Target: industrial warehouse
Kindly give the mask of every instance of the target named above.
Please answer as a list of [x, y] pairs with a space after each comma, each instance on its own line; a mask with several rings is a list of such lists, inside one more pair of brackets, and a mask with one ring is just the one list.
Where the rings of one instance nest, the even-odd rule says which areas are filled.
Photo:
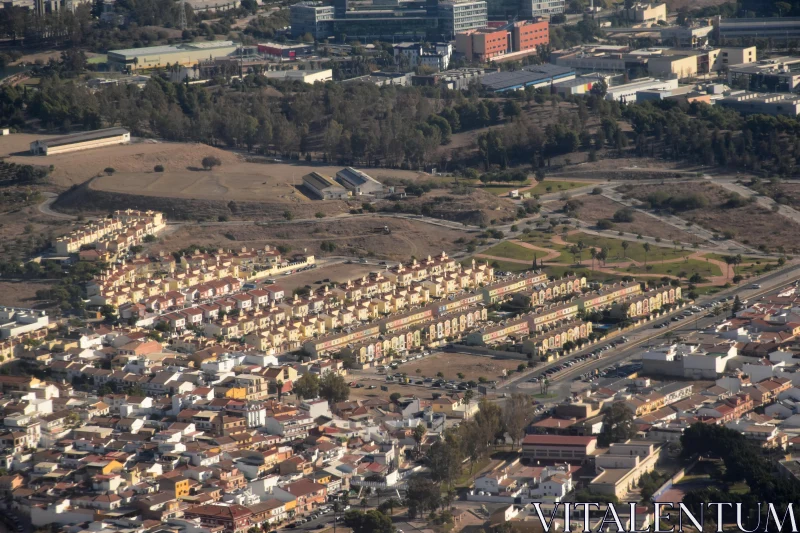
[[107, 61], [111, 70], [131, 72], [151, 69], [164, 68], [170, 65], [178, 64], [182, 66], [190, 67], [195, 65], [200, 61], [233, 55], [239, 49], [239, 45], [231, 41], [215, 41], [211, 42], [197, 42], [172, 46], [168, 45], [118, 50], [110, 50], [107, 55]]
[[40, 139], [30, 143], [30, 150], [33, 155], [52, 155], [96, 148], [105, 146], [128, 143], [131, 139], [130, 132], [126, 129], [118, 127], [113, 127], [104, 129], [78, 133], [61, 136], [49, 139]]

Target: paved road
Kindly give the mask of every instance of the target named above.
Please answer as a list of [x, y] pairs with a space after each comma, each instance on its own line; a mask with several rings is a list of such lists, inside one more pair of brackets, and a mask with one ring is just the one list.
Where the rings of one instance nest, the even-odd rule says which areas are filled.
[[787, 205], [778, 204], [771, 198], [767, 196], [759, 195], [749, 188], [734, 182], [734, 181], [721, 179], [715, 180], [708, 176], [703, 177], [707, 179], [729, 191], [734, 192], [746, 198], [753, 198], [757, 204], [766, 209], [771, 210], [778, 205], [778, 214], [790, 219], [796, 223], [800, 224], [800, 212]]
[[58, 197], [55, 193], [49, 192], [42, 192], [46, 199], [37, 206], [39, 211], [43, 214], [57, 218], [67, 220], [74, 220], [78, 217], [57, 212], [51, 209], [52, 204], [56, 201]]
[[[666, 328], [654, 329], [652, 325], [669, 319], [665, 318], [644, 325], [625, 334], [631, 340], [617, 349], [608, 350], [599, 360], [591, 359], [568, 368], [550, 378], [549, 394], [555, 395], [548, 402], [558, 403], [571, 395], [571, 386], [574, 379], [582, 374], [596, 369], [600, 369], [629, 360], [642, 353], [644, 348], [661, 344], [660, 338], [669, 331], [679, 337], [697, 329], [704, 329], [721, 318], [713, 316], [708, 317], [701, 312], [688, 319], [677, 322], [669, 321]], [[750, 299], [774, 292], [795, 280], [800, 279], [800, 263], [759, 279], [760, 289], [750, 289], [749, 285], [698, 299], [697, 304], [716, 302], [722, 297], [736, 295]], [[508, 392], [539, 393], [539, 385], [527, 383], [527, 379], [575, 357], [596, 350], [602, 343], [577, 352], [562, 360], [538, 368], [534, 371], [519, 377], [515, 377], [498, 387], [498, 391]]]

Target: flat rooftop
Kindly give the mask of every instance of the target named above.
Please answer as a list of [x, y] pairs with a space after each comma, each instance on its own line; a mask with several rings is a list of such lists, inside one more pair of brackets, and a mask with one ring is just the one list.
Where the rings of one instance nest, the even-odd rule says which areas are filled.
[[86, 132], [81, 132], [48, 139], [37, 140], [40, 145], [49, 147], [53, 147], [89, 141], [127, 134], [130, 133], [127, 129], [119, 127], [114, 127]]
[[111, 55], [123, 56], [127, 58], [131, 58], [146, 55], [154, 55], [174, 53], [186, 51], [213, 50], [235, 46], [234, 41], [214, 41], [212, 42], [200, 42], [177, 45], [178, 46], [169, 45], [115, 50], [111, 50], [107, 53]]
[[590, 484], [600, 484], [615, 485], [626, 475], [632, 470], [629, 469], [606, 469], [599, 475], [590, 482]]

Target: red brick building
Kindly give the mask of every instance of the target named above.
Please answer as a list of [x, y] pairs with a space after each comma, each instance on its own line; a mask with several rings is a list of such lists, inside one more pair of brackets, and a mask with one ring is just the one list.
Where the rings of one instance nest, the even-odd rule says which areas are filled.
[[184, 519], [199, 518], [203, 526], [211, 527], [222, 526], [225, 533], [244, 533], [252, 526], [251, 519], [253, 513], [247, 508], [241, 505], [235, 504], [230, 505], [201, 505], [188, 508], [184, 513]]
[[512, 48], [514, 52], [536, 49], [539, 46], [543, 46], [549, 44], [549, 21], [520, 21], [514, 23], [511, 32]]

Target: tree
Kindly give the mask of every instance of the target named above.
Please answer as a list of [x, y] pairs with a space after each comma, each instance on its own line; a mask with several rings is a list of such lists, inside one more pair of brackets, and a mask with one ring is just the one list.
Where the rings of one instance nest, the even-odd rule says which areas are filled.
[[164, 172], [164, 166], [159, 164], [154, 166], [154, 172], [161, 173], [159, 172]]
[[592, 95], [604, 98], [607, 92], [607, 85], [604, 80], [600, 80], [593, 83], [590, 92]]
[[623, 442], [634, 437], [636, 433], [636, 429], [634, 425], [634, 414], [623, 402], [614, 402], [604, 415], [602, 430], [598, 437], [598, 445], [602, 447], [606, 447], [613, 443]]
[[214, 167], [223, 165], [221, 161], [218, 157], [214, 156], [207, 156], [203, 158], [201, 163], [203, 168], [206, 170], [210, 170]]
[[533, 419], [534, 413], [533, 407], [527, 395], [520, 393], [514, 393], [506, 402], [502, 410], [502, 416], [503, 424], [510, 437], [519, 445], [520, 441], [525, 435], [525, 429]]
[[647, 256], [649, 252], [651, 249], [651, 247], [649, 243], [644, 243], [643, 245], [643, 249], [645, 253], [645, 265], [647, 265]]
[[322, 377], [319, 381], [319, 395], [328, 401], [331, 405], [339, 402], [346, 401], [349, 397], [350, 389], [342, 376], [332, 371], [324, 372]]
[[393, 533], [394, 529], [391, 518], [382, 512], [374, 509], [365, 512], [357, 510], [351, 510], [346, 512], [344, 518], [344, 522], [346, 526], [352, 529], [353, 533]]
[[736, 295], [733, 302], [732, 306], [731, 311], [732, 316], [735, 316], [738, 312], [742, 310], [744, 306], [743, 305], [739, 297], [739, 295]]
[[423, 515], [427, 512], [432, 512], [439, 508], [441, 503], [441, 492], [439, 487], [428, 477], [414, 476], [408, 482], [406, 493], [406, 501], [405, 503], [408, 508], [409, 517], [414, 518], [418, 516]]
[[317, 375], [307, 372], [301, 376], [293, 386], [293, 390], [298, 399], [312, 399], [319, 396], [320, 388], [320, 382]]
[[413, 437], [416, 443], [418, 452], [420, 448], [422, 440], [427, 432], [427, 429], [424, 424], [418, 424], [414, 429], [413, 433]]
[[431, 446], [426, 454], [429, 462], [431, 478], [434, 482], [442, 482], [451, 485], [453, 480], [457, 477], [460, 472], [463, 457], [460, 434], [454, 430], [447, 430], [444, 434], [444, 438], [440, 439]]

